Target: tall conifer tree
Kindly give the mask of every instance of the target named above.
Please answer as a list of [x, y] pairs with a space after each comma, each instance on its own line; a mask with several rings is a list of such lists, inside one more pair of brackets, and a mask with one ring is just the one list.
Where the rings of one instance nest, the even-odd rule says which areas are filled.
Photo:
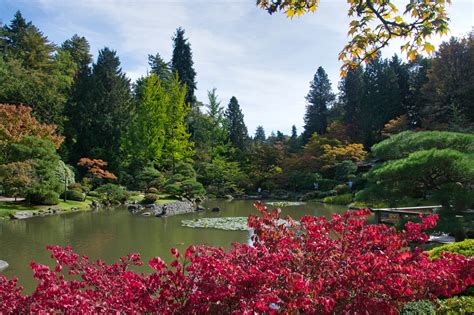
[[122, 133], [127, 131], [130, 114], [132, 107], [132, 101], [129, 80], [121, 70], [119, 58], [116, 56], [116, 52], [107, 48], [100, 50], [97, 62], [93, 65], [92, 72], [90, 79], [90, 89], [84, 96], [84, 101], [81, 105], [83, 109], [79, 111], [79, 116], [75, 118], [79, 126], [77, 126], [77, 137], [75, 147], [76, 156], [98, 158], [105, 160], [109, 162], [109, 168], [112, 172], [116, 172], [119, 168], [121, 159], [120, 154], [120, 146]]
[[187, 90], [186, 97], [185, 101], [193, 106], [194, 106], [196, 102], [194, 92], [196, 89], [196, 73], [193, 67], [192, 53], [190, 44], [184, 34], [186, 32], [181, 27], [177, 29], [175, 34], [173, 38], [173, 51], [171, 64], [171, 68], [174, 73], [177, 73], [181, 82], [186, 85]]
[[232, 96], [228, 105], [225, 115], [227, 119], [227, 126], [229, 134], [229, 138], [231, 142], [234, 146], [242, 151], [246, 151], [246, 147], [248, 140], [248, 131], [244, 121], [244, 116], [241, 110], [240, 106], [236, 97]]
[[332, 92], [331, 85], [328, 76], [322, 67], [319, 67], [310, 85], [310, 90], [306, 98], [307, 103], [308, 103], [304, 119], [305, 123], [303, 138], [305, 144], [310, 139], [313, 133], [324, 134], [327, 128], [327, 116], [328, 108], [334, 100], [335, 96]]

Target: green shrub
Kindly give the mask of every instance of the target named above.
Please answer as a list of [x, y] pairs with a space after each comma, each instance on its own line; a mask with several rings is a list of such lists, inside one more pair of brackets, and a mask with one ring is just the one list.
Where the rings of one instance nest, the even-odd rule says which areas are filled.
[[167, 193], [174, 196], [180, 196], [182, 192], [182, 188], [180, 184], [181, 183], [170, 183], [172, 184], [167, 184], [164, 188], [166, 193]]
[[458, 296], [443, 300], [438, 300], [439, 305], [437, 310], [437, 314], [462, 314], [460, 315], [469, 314], [474, 314], [474, 296]]
[[437, 247], [432, 249], [433, 250], [428, 251], [429, 254], [432, 259], [440, 258], [442, 253], [445, 252], [453, 253], [462, 255], [467, 257], [471, 257], [474, 256], [474, 239], [468, 239], [461, 242], [458, 242]]
[[159, 193], [158, 189], [154, 187], [149, 187], [151, 188], [148, 188], [146, 192], [150, 194], [157, 194]]
[[150, 166], [146, 166], [148, 167], [144, 167], [141, 171], [139, 171], [135, 178], [136, 185], [139, 189], [143, 189], [143, 190], [149, 187], [162, 187], [165, 181], [165, 177], [157, 170], [154, 167]]
[[436, 308], [435, 304], [431, 301], [427, 300], [420, 300], [422, 301], [418, 301], [410, 302], [405, 304], [400, 311], [400, 315], [425, 315], [436, 314]]
[[43, 194], [32, 194], [28, 196], [28, 199], [30, 203], [37, 205], [56, 205], [59, 203], [58, 194], [54, 192], [47, 192]]
[[88, 196], [98, 198], [100, 197], [100, 193], [95, 191], [89, 191], [87, 194]]
[[100, 194], [99, 198], [101, 199], [101, 202], [108, 204], [116, 204], [123, 203], [128, 199], [129, 195], [127, 191], [122, 187], [118, 185], [112, 184], [111, 183], [98, 187], [95, 191]]
[[147, 193], [144, 197], [142, 201], [142, 203], [147, 204], [152, 204], [156, 202], [159, 198], [160, 197], [156, 194], [152, 193]]
[[349, 160], [347, 160], [342, 162], [335, 165], [335, 179], [341, 181], [346, 181], [351, 178], [353, 178], [353, 175], [356, 173], [357, 169], [357, 165], [353, 162]]
[[68, 200], [79, 201], [83, 201], [85, 200], [85, 196], [82, 192], [75, 190], [67, 190], [66, 192], [61, 194], [60, 198], [64, 198], [64, 195], [66, 195], [66, 199]]
[[341, 194], [345, 194], [349, 192], [349, 186], [348, 188], [347, 184], [339, 184], [334, 187], [334, 189], [338, 195]]
[[333, 190], [336, 185], [340, 184], [340, 182], [336, 180], [328, 179], [321, 179], [316, 182], [319, 186], [319, 190], [324, 191], [328, 191]]
[[344, 195], [329, 196], [324, 198], [323, 201], [325, 203], [335, 204], [342, 205], [347, 205], [351, 203], [352, 201], [352, 194], [342, 194]]
[[193, 198], [198, 197], [205, 195], [206, 191], [203, 186], [202, 184], [195, 180], [187, 180], [182, 183], [182, 189], [183, 195], [189, 198]]
[[77, 191], [83, 193], [88, 193], [89, 189], [85, 186], [84, 186], [79, 183], [73, 183], [68, 186], [68, 189], [71, 190]]

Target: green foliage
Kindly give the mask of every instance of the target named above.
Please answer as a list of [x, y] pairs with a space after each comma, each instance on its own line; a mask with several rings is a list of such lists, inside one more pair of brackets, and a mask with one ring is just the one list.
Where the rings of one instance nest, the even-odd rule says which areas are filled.
[[71, 190], [78, 191], [76, 192], [86, 193], [86, 195], [89, 191], [89, 188], [85, 186], [80, 183], [73, 183], [69, 185], [68, 184], [68, 189]]
[[461, 242], [457, 242], [436, 247], [428, 251], [431, 259], [436, 259], [441, 257], [442, 253], [446, 252], [449, 253], [453, 253], [465, 256], [470, 257], [474, 256], [474, 239], [467, 239]]
[[472, 158], [460, 152], [449, 149], [431, 149], [412, 153], [406, 158], [398, 160], [389, 161], [367, 173], [366, 177], [372, 183], [386, 187], [392, 192], [406, 193], [413, 196], [425, 195], [429, 192], [437, 191], [443, 188], [447, 184], [460, 182], [466, 184], [474, 180], [474, 169], [471, 167], [473, 162]]
[[332, 91], [330, 82], [328, 76], [323, 68], [319, 67], [310, 85], [310, 90], [306, 98], [308, 104], [304, 118], [305, 124], [303, 135], [303, 139], [304, 143], [307, 143], [313, 134], [317, 133], [321, 135], [325, 133], [327, 128], [327, 122], [328, 108], [334, 100], [335, 96]]
[[123, 187], [122, 187], [118, 185], [109, 183], [102, 186], [101, 186], [94, 191], [99, 194], [100, 201], [103, 203], [108, 204], [118, 204], [123, 203], [128, 200], [129, 194]]
[[149, 188], [148, 188], [146, 192], [152, 194], [157, 194], [159, 193], [158, 189], [154, 188], [156, 187], [151, 187]]
[[76, 190], [68, 190], [64, 192], [60, 195], [61, 200], [62, 198], [63, 200], [65, 196], [67, 200], [80, 201], [84, 201], [85, 199], [85, 194]]
[[428, 79], [426, 83], [422, 88], [422, 92], [424, 97], [429, 100], [422, 109], [424, 118], [423, 124], [432, 128], [440, 128], [460, 129], [472, 127], [474, 123], [474, 104], [472, 101], [473, 96], [474, 58], [474, 35], [471, 31], [465, 38], [452, 38], [448, 41], [441, 44], [438, 51], [432, 61], [432, 66], [428, 74]]
[[422, 150], [437, 149], [451, 149], [466, 153], [474, 153], [474, 134], [467, 134], [443, 131], [432, 131], [418, 132], [406, 131], [393, 136], [373, 146], [372, 151], [374, 155], [384, 160], [389, 160], [398, 159], [406, 157], [411, 153]]
[[59, 157], [56, 152], [56, 148], [52, 142], [48, 140], [35, 137], [25, 137], [20, 142], [11, 144], [9, 149], [12, 162], [28, 161], [31, 163], [33, 170], [32, 176], [35, 180], [29, 185], [25, 191], [26, 197], [30, 202], [40, 204], [43, 202], [54, 202], [53, 196], [57, 197], [62, 188], [61, 184], [56, 175], [56, 169], [59, 162]]
[[72, 166], [67, 165], [61, 160], [60, 160], [57, 165], [55, 170], [55, 174], [59, 182], [66, 185], [73, 184], [75, 183], [75, 175]]
[[226, 124], [228, 131], [229, 138], [234, 147], [238, 149], [243, 152], [247, 150], [247, 146], [249, 138], [247, 128], [244, 121], [244, 116], [242, 112], [239, 104], [237, 98], [233, 96], [230, 100], [227, 109], [225, 113], [226, 120]]
[[353, 162], [349, 160], [345, 160], [347, 161], [342, 161], [342, 162], [335, 165], [335, 180], [343, 181], [347, 181], [347, 180], [352, 177], [350, 176], [355, 174], [357, 170], [357, 165]]
[[165, 129], [168, 122], [167, 112], [170, 105], [170, 99], [165, 84], [156, 75], [152, 74], [141, 80], [139, 85], [137, 85], [135, 93], [137, 100], [137, 106], [127, 134], [123, 138], [123, 146], [125, 151], [143, 164], [160, 160], [167, 134]]
[[38, 205], [56, 205], [59, 203], [58, 194], [54, 192], [46, 190], [47, 189], [37, 189], [33, 192], [29, 193], [28, 198], [28, 199], [31, 204]]
[[144, 190], [149, 188], [150, 187], [160, 187], [164, 186], [165, 178], [161, 172], [160, 172], [155, 168], [151, 166], [146, 166], [138, 171], [137, 175], [135, 177], [135, 183], [138, 188]]
[[195, 99], [194, 92], [196, 88], [196, 80], [195, 82], [196, 73], [193, 67], [192, 53], [190, 45], [187, 38], [186, 39], [184, 35], [185, 31], [180, 26], [176, 31], [176, 32], [173, 38], [173, 51], [171, 63], [171, 68], [172, 72], [178, 75], [179, 79], [183, 84], [186, 88], [185, 97], [185, 103], [192, 105], [196, 104], [195, 103]]
[[409, 302], [404, 305], [400, 311], [400, 315], [418, 315], [423, 314], [428, 315], [432, 315], [436, 314], [436, 308], [435, 304], [431, 301], [427, 300], [423, 300], [419, 301]]
[[80, 101], [76, 103], [74, 112], [80, 116], [69, 118], [74, 120], [74, 131], [72, 139], [71, 157], [75, 163], [81, 158], [88, 157], [107, 161], [111, 172], [118, 173], [122, 159], [120, 151], [122, 135], [127, 133], [130, 117], [133, 107], [129, 80], [121, 70], [120, 61], [115, 51], [105, 48], [99, 51], [97, 62], [93, 65], [91, 74], [85, 80], [85, 86], [78, 90], [76, 96]]
[[286, 180], [287, 180], [292, 189], [296, 191], [303, 190], [309, 190], [314, 189], [314, 184], [317, 183], [321, 186], [321, 181], [324, 181], [319, 173], [312, 173], [307, 171], [301, 170], [293, 170], [288, 172]]
[[474, 296], [456, 296], [451, 298], [442, 300], [437, 300], [439, 305], [437, 311], [438, 314], [447, 314], [451, 315], [458, 314], [463, 315], [474, 314]]
[[341, 194], [343, 195], [331, 196], [330, 196], [323, 198], [323, 202], [326, 203], [342, 205], [347, 205], [351, 203], [353, 199], [352, 198], [352, 194]]
[[204, 162], [199, 165], [199, 173], [198, 178], [201, 183], [206, 186], [207, 190], [217, 196], [224, 196], [228, 194], [240, 194], [241, 192], [239, 188], [245, 180], [246, 176], [241, 170], [238, 162], [230, 162], [222, 158], [217, 158], [209, 162]]
[[145, 193], [144, 199], [143, 197], [142, 203], [147, 204], [152, 204], [156, 202], [159, 198], [159, 195], [155, 193], [150, 192], [146, 194]]

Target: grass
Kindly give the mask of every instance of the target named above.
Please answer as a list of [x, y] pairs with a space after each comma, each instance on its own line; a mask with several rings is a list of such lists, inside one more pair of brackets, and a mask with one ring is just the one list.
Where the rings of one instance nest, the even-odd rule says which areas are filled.
[[26, 204], [25, 202], [0, 202], [0, 218], [4, 219], [9, 218], [10, 214], [12, 214], [18, 211], [32, 211], [45, 210], [51, 208], [61, 209], [65, 211], [69, 211], [73, 208], [77, 208], [81, 210], [88, 210], [90, 205], [95, 198], [87, 197], [85, 201], [75, 201], [69, 200], [65, 202], [62, 200], [56, 205], [48, 206], [50, 205], [43, 205], [39, 206]]

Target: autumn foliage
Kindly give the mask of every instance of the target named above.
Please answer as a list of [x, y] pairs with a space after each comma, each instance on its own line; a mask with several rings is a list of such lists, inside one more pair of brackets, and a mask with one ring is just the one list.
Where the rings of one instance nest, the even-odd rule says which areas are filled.
[[25, 136], [34, 136], [52, 141], [57, 149], [58, 149], [64, 140], [64, 137], [56, 134], [56, 125], [42, 124], [31, 114], [32, 109], [26, 106], [20, 105], [0, 104], [0, 147], [4, 146], [10, 143], [15, 143], [20, 142]]
[[86, 257], [74, 253], [71, 248], [47, 247], [56, 263], [55, 268], [35, 263], [31, 264], [38, 286], [30, 296], [23, 296], [15, 280], [9, 280], [0, 275], [0, 311], [17, 313], [38, 312], [106, 312], [135, 313], [154, 312], [162, 314], [205, 313], [338, 313], [364, 311], [388, 314], [394, 314], [406, 302], [452, 295], [461, 292], [474, 283], [474, 259], [454, 254], [444, 254], [441, 258], [432, 260], [419, 248], [410, 249], [409, 242], [425, 240], [426, 236], [422, 231], [435, 225], [438, 216], [423, 217], [422, 223], [411, 223], [406, 226], [407, 230], [400, 232], [384, 225], [366, 225], [367, 210], [347, 212], [343, 215], [334, 215], [330, 218], [305, 216], [298, 223], [288, 218], [283, 222], [277, 209], [270, 213], [260, 204], [256, 204], [262, 215], [249, 217], [248, 224], [253, 229], [252, 244], [234, 244], [230, 251], [205, 246], [189, 247], [182, 256], [175, 248], [170, 251], [176, 259], [169, 265], [159, 258], [153, 258], [148, 263], [154, 272], [145, 274], [132, 271], [129, 267], [142, 265], [139, 254], [131, 254], [110, 266], [102, 261], [92, 262]]
[[91, 159], [84, 157], [86, 158], [81, 158], [77, 164], [79, 166], [81, 166], [87, 169], [87, 172], [94, 176], [95, 178], [102, 179], [107, 179], [116, 180], [117, 178], [114, 174], [104, 169], [108, 164], [108, 163], [100, 159]]

